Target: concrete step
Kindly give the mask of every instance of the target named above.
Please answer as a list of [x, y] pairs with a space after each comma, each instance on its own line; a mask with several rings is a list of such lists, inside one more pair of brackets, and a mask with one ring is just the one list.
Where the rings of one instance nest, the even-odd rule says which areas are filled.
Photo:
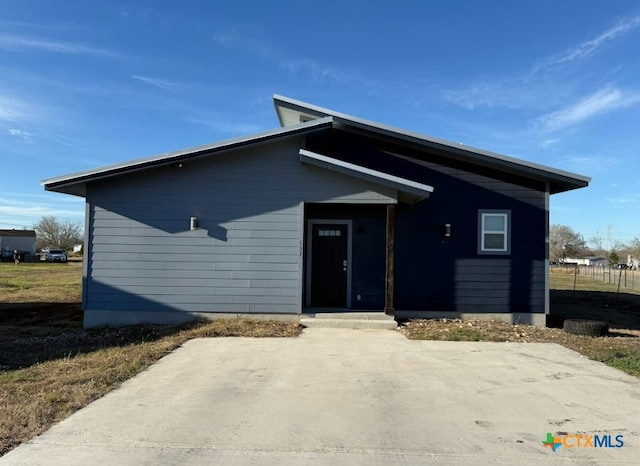
[[354, 311], [350, 312], [319, 312], [308, 316], [310, 317], [320, 319], [327, 319], [362, 320], [374, 320], [393, 321], [394, 317], [383, 312], [359, 312]]
[[301, 325], [308, 328], [339, 328], [362, 329], [397, 329], [397, 324], [395, 320], [359, 319], [353, 319], [337, 318], [339, 319], [323, 318], [305, 317], [300, 320]]

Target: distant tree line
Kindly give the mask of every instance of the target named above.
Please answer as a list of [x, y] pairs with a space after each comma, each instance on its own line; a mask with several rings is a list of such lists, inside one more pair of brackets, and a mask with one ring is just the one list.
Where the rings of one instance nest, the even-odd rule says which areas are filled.
[[83, 244], [83, 228], [81, 223], [77, 221], [65, 220], [59, 220], [54, 216], [45, 216], [32, 227], [36, 233], [36, 245], [38, 250], [46, 248], [59, 248], [67, 251], [71, 251], [75, 245]]
[[628, 254], [636, 258], [640, 258], [640, 237], [636, 237], [628, 243], [624, 243], [613, 238], [611, 227], [606, 234], [598, 234], [585, 241], [582, 235], [574, 231], [570, 227], [563, 225], [551, 225], [550, 230], [550, 260], [561, 263], [567, 258], [602, 257], [607, 258], [611, 267], [618, 263], [626, 263]]

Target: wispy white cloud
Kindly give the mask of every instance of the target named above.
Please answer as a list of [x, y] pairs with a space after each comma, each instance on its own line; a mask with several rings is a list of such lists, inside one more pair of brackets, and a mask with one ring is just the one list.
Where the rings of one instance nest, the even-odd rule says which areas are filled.
[[527, 107], [536, 106], [541, 102], [540, 95], [543, 91], [542, 87], [537, 84], [530, 83], [527, 85], [523, 79], [519, 77], [513, 78], [493, 79], [475, 83], [463, 89], [446, 90], [441, 93], [441, 97], [446, 101], [466, 109], [471, 110], [478, 108], [495, 108], [499, 107], [503, 108], [516, 109]]
[[[614, 26], [562, 53], [545, 58], [537, 62], [528, 70], [508, 76], [497, 77], [491, 76], [483, 78], [463, 88], [444, 90], [441, 95], [443, 100], [467, 109], [485, 108], [534, 109], [543, 110], [554, 102], [562, 102], [574, 95], [584, 81], [577, 73], [578, 67], [586, 60], [594, 55], [607, 44], [619, 39], [640, 27], [640, 16], [632, 16], [621, 21]], [[605, 69], [601, 72], [606, 76], [610, 76], [611, 70]], [[620, 71], [620, 67], [615, 65], [614, 70]]]
[[83, 218], [82, 200], [76, 202], [78, 208], [66, 208], [71, 206], [70, 204], [61, 209], [56, 203], [52, 202], [49, 196], [49, 202], [25, 201], [4, 197], [0, 199], [0, 214], [3, 218], [3, 223], [5, 221], [14, 225], [18, 225], [33, 224], [42, 217], [46, 215], [51, 215], [62, 218]]
[[248, 123], [241, 123], [223, 119], [218, 116], [210, 116], [204, 116], [192, 117], [188, 116], [183, 119], [186, 121], [194, 123], [208, 127], [217, 132], [225, 134], [233, 135], [252, 134], [258, 132], [264, 128]]
[[540, 144], [540, 146], [544, 148], [550, 148], [556, 145], [559, 141], [559, 139], [555, 138], [551, 138], [553, 139], [549, 139], [543, 140]]
[[363, 78], [354, 73], [341, 70], [320, 63], [314, 60], [305, 58], [299, 59], [283, 60], [279, 62], [280, 66], [286, 69], [292, 74], [302, 74], [315, 83], [328, 82], [339, 85], [356, 85], [365, 90], [372, 90], [378, 86], [375, 81]]
[[600, 114], [606, 113], [616, 109], [630, 106], [640, 101], [640, 93], [629, 91], [624, 92], [617, 88], [611, 87], [607, 87], [583, 98], [579, 101], [567, 107], [542, 116], [535, 120], [544, 130], [553, 131], [564, 128]]
[[131, 75], [131, 78], [161, 89], [168, 90], [172, 90], [178, 88], [180, 84], [176, 82], [164, 79], [145, 76], [137, 75]]
[[594, 38], [586, 41], [558, 56], [548, 58], [534, 67], [533, 71], [536, 72], [567, 63], [586, 58], [595, 53], [603, 46], [607, 43], [612, 41], [625, 34], [629, 33], [640, 25], [640, 16], [635, 16], [621, 20], [618, 24], [603, 32]]
[[266, 60], [270, 60], [275, 66], [287, 70], [290, 74], [302, 76], [314, 83], [327, 83], [345, 86], [358, 86], [362, 89], [371, 91], [378, 87], [376, 82], [370, 79], [363, 78], [356, 73], [339, 69], [309, 58], [294, 58], [285, 56], [266, 43], [256, 39], [237, 26], [218, 33], [213, 36], [214, 41], [226, 48], [232, 48], [243, 49]]
[[232, 27], [226, 30], [218, 32], [213, 35], [213, 40], [226, 48], [239, 48], [247, 50], [263, 58], [268, 58], [274, 56], [274, 50], [264, 42], [258, 40], [250, 35], [245, 33], [238, 27]]
[[625, 194], [615, 197], [609, 197], [605, 199], [607, 203], [618, 206], [631, 207], [636, 207], [640, 208], [640, 194], [633, 192], [631, 193]]
[[0, 34], [0, 49], [16, 52], [27, 50], [38, 50], [52, 53], [65, 54], [73, 54], [99, 56], [112, 58], [121, 57], [120, 54], [104, 49], [73, 42], [63, 42], [52, 40], [47, 40], [26, 36], [14, 34]]
[[84, 204], [83, 200], [72, 196], [60, 195], [43, 191], [34, 193], [25, 193], [7, 192], [0, 192], [0, 204], [13, 205], [27, 205], [37, 203], [48, 205], [53, 205], [52, 201], [55, 197], [56, 204], [63, 203], [80, 204]]
[[10, 128], [6, 130], [7, 134], [8, 134], [12, 136], [26, 140], [30, 140], [31, 138], [31, 134], [25, 131], [18, 129], [12, 128]]
[[50, 19], [40, 22], [34, 16], [32, 21], [16, 21], [0, 19], [0, 30], [5, 32], [16, 31], [29, 31], [34, 34], [49, 33], [63, 33], [68, 34], [69, 32], [84, 31], [90, 30], [88, 26], [77, 22], [67, 21], [58, 21]]
[[626, 163], [625, 159], [619, 157], [603, 154], [582, 154], [580, 155], [570, 155], [562, 158], [556, 161], [557, 165], [569, 171], [582, 172], [586, 172], [600, 175], [618, 170], [620, 166]]
[[0, 94], [0, 121], [9, 122], [18, 122], [32, 119], [36, 112], [32, 105], [22, 100], [4, 95]]

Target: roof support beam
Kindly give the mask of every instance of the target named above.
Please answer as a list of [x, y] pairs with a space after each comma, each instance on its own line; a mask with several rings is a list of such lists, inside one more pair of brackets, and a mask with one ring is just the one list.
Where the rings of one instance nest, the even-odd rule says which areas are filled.
[[386, 257], [385, 280], [385, 305], [384, 310], [386, 314], [393, 315], [394, 311], [394, 255], [395, 233], [395, 205], [387, 205], [386, 210], [386, 242], [385, 253]]

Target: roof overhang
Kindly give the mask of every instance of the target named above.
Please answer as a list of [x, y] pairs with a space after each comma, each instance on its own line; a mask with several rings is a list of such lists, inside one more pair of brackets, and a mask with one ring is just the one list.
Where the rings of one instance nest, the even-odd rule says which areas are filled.
[[[382, 141], [384, 146], [390, 148], [388, 152], [401, 157], [429, 160], [430, 156], [435, 155], [464, 164], [473, 165], [541, 182], [548, 186], [548, 192], [552, 194], [588, 186], [591, 178], [495, 153], [458, 144], [362, 119], [285, 97], [275, 95], [274, 100], [275, 108], [282, 127], [270, 131], [176, 151], [53, 178], [45, 179], [41, 183], [46, 190], [85, 197], [87, 183], [150, 168], [182, 163], [196, 158], [220, 154], [251, 145], [256, 146], [273, 140], [334, 129], [352, 132]], [[392, 183], [402, 193], [420, 197], [427, 193], [429, 189], [413, 187], [408, 180], [390, 181], [395, 177], [378, 171], [374, 176], [364, 167], [347, 167], [340, 159], [322, 160], [307, 153], [303, 156], [305, 163], [320, 164], [335, 171], [344, 171], [353, 176], [363, 177], [367, 176], [379, 183]]]
[[123, 174], [130, 173], [154, 167], [177, 164], [202, 157], [224, 153], [250, 145], [259, 145], [270, 141], [329, 129], [332, 125], [333, 117], [324, 117], [315, 120], [296, 125], [281, 128], [248, 136], [230, 139], [212, 144], [198, 146], [178, 151], [170, 152], [126, 162], [106, 166], [90, 170], [78, 172], [58, 177], [46, 179], [40, 182], [46, 190], [86, 197], [86, 184], [90, 182], [104, 179]]
[[400, 200], [412, 204], [428, 198], [434, 190], [432, 186], [417, 182], [378, 171], [313, 152], [303, 149], [299, 149], [299, 156], [302, 163], [319, 167], [375, 183], [398, 191]]
[[[334, 122], [333, 127], [378, 138], [411, 149], [414, 157], [417, 151], [425, 154], [434, 153], [440, 156], [470, 164], [489, 168], [514, 175], [549, 183], [549, 190], [551, 194], [587, 187], [592, 178], [570, 172], [488, 151], [402, 129], [356, 117], [282, 96], [274, 94], [274, 104], [281, 125], [298, 124], [302, 121], [332, 117]], [[398, 151], [395, 155], [406, 155]]]

